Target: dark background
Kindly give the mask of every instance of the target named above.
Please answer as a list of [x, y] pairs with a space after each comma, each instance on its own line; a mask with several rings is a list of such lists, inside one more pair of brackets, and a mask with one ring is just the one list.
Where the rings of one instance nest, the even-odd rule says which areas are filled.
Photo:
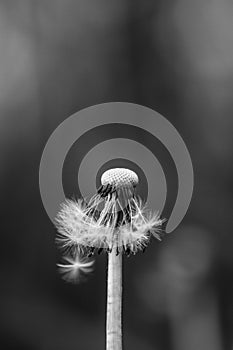
[[99, 103], [117, 101], [138, 103], [156, 110], [172, 122], [182, 136], [191, 154], [195, 176], [195, 188], [191, 206], [181, 226], [160, 243], [153, 241], [145, 253], [124, 260], [124, 345], [127, 350], [175, 349], [180, 350], [219, 350], [232, 348], [232, 272], [233, 268], [232, 245], [232, 218], [233, 198], [232, 193], [233, 113], [233, 3], [229, 0], [178, 0], [174, 1], [130, 0], [20, 0], [1, 0], [0, 5], [0, 89], [1, 215], [1, 325], [0, 329], [1, 349], [79, 350], [104, 349], [105, 334], [106, 256], [97, 257], [94, 271], [81, 285], [66, 284], [57, 272], [56, 265], [61, 256], [54, 242], [56, 232], [43, 207], [40, 197], [38, 179], [40, 158], [47, 140], [56, 127], [69, 116], [81, 109]]

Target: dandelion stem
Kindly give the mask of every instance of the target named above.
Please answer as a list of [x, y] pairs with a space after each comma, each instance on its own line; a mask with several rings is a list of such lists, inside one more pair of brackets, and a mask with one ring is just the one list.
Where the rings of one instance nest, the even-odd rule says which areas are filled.
[[108, 254], [108, 274], [107, 297], [107, 309], [106, 332], [106, 350], [122, 350], [122, 314], [122, 254], [116, 255], [116, 249], [114, 248], [111, 253]]

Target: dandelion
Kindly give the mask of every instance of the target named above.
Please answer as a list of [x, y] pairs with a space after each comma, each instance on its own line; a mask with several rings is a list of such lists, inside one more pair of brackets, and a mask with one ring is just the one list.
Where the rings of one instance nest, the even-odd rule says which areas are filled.
[[128, 169], [122, 168], [115, 168], [107, 171], [101, 176], [101, 185], [96, 194], [86, 203], [82, 200], [67, 200], [61, 205], [61, 209], [56, 218], [56, 224], [58, 232], [57, 241], [66, 249], [74, 249], [75, 253], [75, 259], [66, 258], [68, 265], [59, 265], [67, 280], [78, 279], [80, 271], [88, 272], [94, 262], [86, 260], [80, 260], [79, 254], [91, 257], [97, 250], [99, 254], [103, 251], [108, 252], [108, 282], [107, 309], [106, 342], [107, 350], [122, 350], [121, 314], [122, 292], [122, 255], [126, 253], [127, 257], [140, 251], [144, 251], [148, 244], [151, 236], [160, 240], [160, 231], [163, 220], [159, 218], [158, 214], [151, 213], [136, 194], [136, 187], [139, 181], [136, 173]]

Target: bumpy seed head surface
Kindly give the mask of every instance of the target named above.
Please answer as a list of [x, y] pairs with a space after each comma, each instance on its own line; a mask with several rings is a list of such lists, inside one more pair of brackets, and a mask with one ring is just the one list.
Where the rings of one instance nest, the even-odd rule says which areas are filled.
[[113, 168], [104, 172], [101, 178], [101, 184], [105, 186], [106, 185], [111, 185], [117, 187], [124, 187], [135, 186], [138, 184], [139, 180], [137, 174], [131, 170], [124, 168]]

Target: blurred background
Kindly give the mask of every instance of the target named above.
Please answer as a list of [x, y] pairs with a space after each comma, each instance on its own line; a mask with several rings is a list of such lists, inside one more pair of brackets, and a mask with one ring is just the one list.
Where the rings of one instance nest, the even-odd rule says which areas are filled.
[[117, 101], [138, 103], [154, 109], [166, 117], [178, 130], [189, 149], [194, 166], [195, 186], [191, 205], [182, 225], [171, 234], [165, 236], [162, 243], [152, 242], [145, 253], [124, 260], [124, 345], [126, 350], [215, 350], [232, 349], [233, 301], [232, 293], [233, 251], [232, 225], [233, 155], [233, 97], [233, 3], [229, 0], [157, 0], [117, 0], [36, 0], [6, 1], [0, 0], [0, 91], [1, 215], [1, 325], [0, 329], [1, 349], [76, 350], [105, 349], [106, 255], [97, 257], [94, 272], [81, 285], [65, 284], [55, 267], [61, 256], [54, 242], [56, 232], [43, 207], [39, 194], [38, 173], [41, 154], [50, 135], [61, 122], [80, 109], [99, 103]]

